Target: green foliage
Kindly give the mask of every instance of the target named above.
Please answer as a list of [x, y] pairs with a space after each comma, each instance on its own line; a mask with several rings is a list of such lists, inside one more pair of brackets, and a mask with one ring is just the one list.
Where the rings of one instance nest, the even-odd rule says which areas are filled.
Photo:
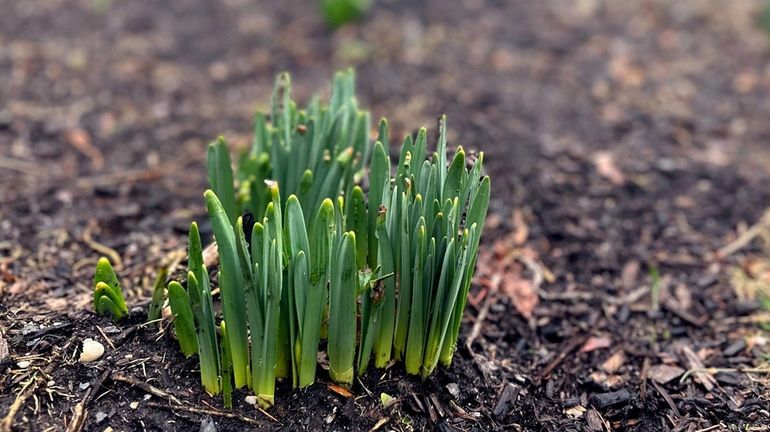
[[338, 27], [347, 23], [358, 19], [364, 15], [372, 6], [372, 0], [321, 0], [320, 3], [321, 10], [325, 20], [330, 27]]
[[[317, 209], [325, 198], [336, 198], [341, 192], [349, 195], [356, 179], [362, 177], [371, 151], [371, 143], [368, 136], [371, 125], [370, 113], [359, 110], [354, 94], [355, 78], [352, 70], [335, 74], [329, 104], [324, 104], [316, 97], [302, 110], [291, 98], [291, 80], [287, 73], [280, 74], [276, 79], [269, 116], [260, 113], [255, 116], [254, 135], [250, 149], [238, 159], [237, 173], [233, 174], [224, 139], [220, 138], [208, 147], [208, 176], [211, 187], [220, 200], [229, 220], [234, 224], [237, 215], [248, 209], [258, 221], [262, 219], [267, 205], [272, 199], [267, 181], [276, 181], [280, 186], [281, 198], [284, 203], [289, 195], [296, 195], [307, 209]], [[237, 190], [233, 185], [233, 176], [240, 182]]]
[[239, 260], [235, 234], [225, 209], [213, 191], [207, 190], [205, 194], [207, 209], [211, 220], [220, 258], [219, 281], [225, 321], [229, 324], [224, 335], [229, 343], [235, 387], [240, 388], [247, 384], [248, 378], [248, 345], [244, 285], [244, 275]]
[[176, 333], [180, 347], [184, 355], [188, 357], [198, 352], [198, 346], [196, 333], [190, 301], [190, 297], [182, 286], [177, 281], [171, 281], [168, 286], [168, 295], [170, 307], [174, 316], [174, 324]]
[[190, 228], [188, 240], [188, 266], [187, 287], [194, 319], [200, 363], [201, 379], [206, 391], [213, 395], [218, 394], [221, 389], [219, 379], [221, 365], [217, 334], [215, 316], [208, 271], [203, 263], [202, 246], [197, 224], [193, 222]]
[[770, 0], [765, 0], [761, 10], [758, 22], [761, 29], [770, 37]]
[[[291, 100], [288, 74], [278, 76], [270, 116], [256, 115], [254, 143], [233, 172], [223, 139], [209, 146], [209, 179], [213, 189], [204, 193], [219, 254], [219, 282], [224, 320], [220, 324], [222, 337], [217, 346], [215, 315], [197, 225], [190, 226], [187, 290], [172, 282], [168, 293], [177, 319], [176, 332], [186, 354], [194, 352], [194, 339], [201, 362], [201, 379], [210, 394], [222, 392], [229, 406], [233, 385], [253, 389], [262, 408], [275, 404], [275, 378], [290, 377], [293, 387], [305, 387], [315, 382], [319, 341], [325, 336], [330, 378], [341, 385], [352, 386], [356, 374], [364, 374], [373, 356], [375, 367], [383, 368], [395, 360], [404, 362], [408, 373], [428, 377], [439, 364], [450, 365], [476, 261], [490, 194], [490, 179], [482, 175], [483, 153], [472, 161], [460, 147], [447, 162], [446, 121], [442, 116], [436, 152], [428, 156], [426, 129], [404, 139], [394, 176], [391, 171], [387, 122], [380, 122], [376, 143], [369, 140], [369, 114], [356, 109], [351, 72], [336, 75], [329, 105], [323, 105], [315, 98], [304, 111]], [[247, 210], [255, 215], [253, 227], [237, 215]], [[368, 193], [358, 184], [368, 175]], [[365, 167], [371, 152], [372, 160], [367, 173]]]
[[168, 268], [163, 266], [160, 270], [158, 275], [154, 284], [153, 293], [148, 314], [148, 322], [158, 320], [161, 318], [164, 299], [166, 282], [168, 275]]
[[115, 322], [128, 314], [128, 311], [117, 276], [107, 258], [103, 257], [98, 261], [95, 273], [94, 280], [93, 305], [96, 312], [100, 315], [110, 315]]
[[335, 382], [349, 386], [353, 384], [354, 372], [353, 367], [356, 342], [356, 300], [358, 292], [357, 282], [358, 282], [355, 253], [356, 248], [355, 235], [352, 231], [344, 233], [334, 249], [334, 258], [331, 270], [330, 297], [330, 316], [328, 342], [329, 371], [331, 377]]

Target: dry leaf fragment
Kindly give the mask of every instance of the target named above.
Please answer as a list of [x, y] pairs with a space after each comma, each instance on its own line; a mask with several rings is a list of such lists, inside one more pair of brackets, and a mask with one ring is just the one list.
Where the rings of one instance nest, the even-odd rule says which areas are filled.
[[346, 398], [353, 396], [353, 395], [347, 388], [340, 386], [336, 384], [328, 384], [328, 388], [335, 393]]
[[602, 371], [594, 371], [590, 376], [594, 383], [607, 390], [611, 390], [616, 389], [621, 387], [625, 384], [625, 380], [622, 375], [608, 374]]
[[614, 373], [618, 371], [625, 361], [625, 352], [621, 350], [616, 352], [612, 355], [601, 365], [601, 369], [609, 373]]
[[590, 337], [584, 344], [581, 348], [579, 352], [587, 353], [599, 349], [607, 348], [611, 346], [612, 342], [610, 338], [606, 337]]
[[508, 297], [518, 312], [527, 319], [531, 319], [533, 315], [534, 310], [538, 303], [538, 295], [532, 284], [529, 280], [519, 278], [518, 276], [509, 272], [504, 275], [502, 286], [502, 290]]
[[703, 385], [706, 390], [710, 391], [716, 386], [716, 381], [714, 377], [708, 373], [703, 371], [706, 369], [698, 355], [688, 346], [684, 345], [680, 347], [680, 351], [687, 359], [689, 368], [695, 371], [693, 374], [696, 381]]

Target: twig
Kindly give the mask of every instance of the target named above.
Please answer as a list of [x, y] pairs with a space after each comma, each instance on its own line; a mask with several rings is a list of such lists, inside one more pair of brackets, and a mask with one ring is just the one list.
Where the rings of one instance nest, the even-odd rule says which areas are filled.
[[[151, 406], [164, 407], [172, 409], [178, 409], [190, 412], [197, 413], [215, 415], [231, 418], [238, 419], [255, 424], [260, 424], [257, 420], [246, 418], [236, 414], [200, 408], [187, 405], [175, 396], [161, 389], [144, 382], [138, 380], [124, 375], [120, 373], [112, 374], [112, 380], [125, 383], [139, 388], [150, 394], [165, 400], [174, 406], [168, 406], [160, 404], [147, 403]], [[258, 411], [273, 421], [278, 423], [278, 420], [261, 408], [257, 407]]]
[[[147, 402], [146, 405], [151, 407], [168, 409], [171, 410], [177, 410], [200, 414], [205, 414], [227, 418], [239, 420], [245, 423], [256, 425], [264, 425], [264, 423], [254, 419], [237, 414], [233, 412], [226, 412], [215, 410], [182, 405], [170, 405], [152, 402]], [[277, 419], [260, 409], [261, 412], [269, 417], [273, 421], [277, 422]]]
[[46, 335], [52, 333], [57, 332], [61, 330], [70, 328], [73, 325], [70, 321], [65, 323], [55, 324], [42, 329], [36, 330], [22, 335], [19, 338], [20, 341], [27, 340], [35, 339]]
[[0, 432], [11, 432], [15, 416], [23, 406], [27, 399], [33, 395], [38, 385], [40, 385], [53, 370], [57, 363], [56, 363], [62, 352], [66, 350], [70, 343], [74, 339], [74, 335], [61, 349], [57, 349], [53, 354], [46, 368], [26, 385], [19, 393], [0, 424]]
[[99, 332], [112, 349], [112, 350], [116, 350], [116, 348], [115, 346], [109, 337], [107, 337], [107, 336], [101, 328], [101, 327], [97, 325], [96, 327]]
[[768, 228], [770, 224], [770, 211], [765, 213], [759, 221], [753, 225], [734, 240], [721, 248], [717, 252], [717, 257], [722, 259], [740, 250], [750, 243], [755, 238]]
[[92, 235], [92, 231], [97, 222], [93, 221], [88, 223], [83, 233], [83, 241], [94, 250], [109, 257], [115, 267], [120, 269], [122, 266], [122, 260], [119, 253], [114, 249], [110, 247], [93, 240]]
[[138, 324], [130, 327], [126, 329], [116, 337], [115, 344], [119, 345], [121, 344], [132, 335], [137, 329], [142, 327], [145, 324]]
[[721, 423], [720, 423], [695, 431], [696, 432], [709, 432], [720, 428], [725, 426]]
[[388, 423], [391, 419], [388, 417], [384, 417], [379, 420], [369, 431], [370, 432], [374, 432], [378, 430]]
[[680, 383], [682, 383], [692, 375], [708, 374], [708, 376], [718, 373], [723, 373], [764, 374], [770, 374], [770, 369], [761, 367], [757, 368], [715, 368], [694, 368], [685, 372], [680, 379]]
[[88, 412], [87, 408], [89, 404], [94, 397], [98, 388], [99, 388], [109, 375], [112, 369], [107, 369], [93, 382], [92, 382], [89, 388], [84, 395], [80, 402], [77, 403], [74, 409], [73, 417], [68, 426], [66, 432], [77, 432], [83, 429]]
[[35, 174], [40, 173], [39, 165], [25, 160], [7, 157], [0, 157], [0, 168], [12, 170], [17, 171], [24, 174]]
[[164, 172], [156, 168], [149, 169], [138, 169], [93, 176], [78, 179], [75, 184], [78, 189], [86, 189], [94, 187], [143, 180], [151, 180], [172, 174], [175, 170], [168, 170]]
[[717, 383], [714, 377], [711, 375], [712, 371], [706, 369], [697, 354], [693, 352], [691, 348], [686, 345], [681, 345], [680, 351], [688, 361], [690, 368], [680, 379], [680, 383], [683, 383], [690, 375], [694, 374], [697, 381], [704, 386], [709, 392], [715, 387]]
[[654, 380], [650, 380], [653, 386], [658, 392], [665, 400], [668, 404], [674, 413], [678, 417], [682, 417], [677, 407], [668, 393], [658, 384]]
[[547, 376], [573, 351], [583, 344], [589, 338], [590, 332], [589, 335], [585, 335], [581, 337], [574, 338], [558, 353], [557, 357], [550, 362], [538, 375], [537, 380], [538, 381]]
[[36, 387], [42, 380], [40, 376], [38, 376], [26, 383], [17, 396], [13, 403], [9, 408], [7, 415], [0, 424], [0, 430], [3, 432], [11, 432], [11, 429], [15, 416], [21, 408], [26, 400], [34, 393]]
[[140, 388], [146, 392], [178, 405], [182, 405], [184, 403], [175, 396], [149, 384], [124, 375], [120, 373], [112, 374], [111, 380], [125, 383]]
[[492, 277], [491, 287], [477, 316], [469, 336], [466, 341], [466, 347], [469, 353], [474, 354], [472, 347], [473, 344], [479, 335], [484, 322], [491, 306], [495, 302], [499, 288], [501, 277], [499, 273], [495, 273]]

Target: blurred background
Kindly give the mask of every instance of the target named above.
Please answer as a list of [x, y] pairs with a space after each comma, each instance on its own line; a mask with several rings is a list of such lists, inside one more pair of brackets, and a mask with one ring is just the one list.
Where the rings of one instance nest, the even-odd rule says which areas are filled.
[[[768, 225], [757, 225], [770, 201], [770, 6], [765, 0], [666, 0], [418, 1], [376, 0], [356, 19], [331, 26], [318, 3], [309, 1], [203, 0], [0, 0], [0, 263], [10, 312], [33, 306], [42, 315], [87, 307], [91, 274], [97, 255], [116, 250], [133, 296], [148, 297], [158, 260], [182, 246], [190, 219], [204, 220], [205, 145], [221, 133], [235, 148], [249, 145], [254, 111], [266, 110], [275, 74], [290, 71], [296, 98], [306, 102], [313, 93], [327, 95], [334, 70], [355, 67], [360, 104], [390, 121], [395, 142], [424, 125], [434, 134], [437, 115], [448, 114], [450, 146], [483, 151], [493, 184], [492, 200], [470, 317], [477, 316], [489, 291], [495, 294], [477, 350], [492, 361], [490, 389], [474, 402], [493, 412], [508, 381], [523, 386], [517, 397], [563, 401], [596, 390], [637, 389], [647, 356], [653, 365], [663, 357], [639, 353], [676, 351], [675, 341], [716, 350], [718, 356], [701, 356], [708, 366], [750, 365], [758, 353], [744, 350], [747, 361], [731, 363], [723, 349], [756, 333], [756, 326], [724, 322], [725, 317], [754, 313], [768, 289], [768, 255], [762, 242], [724, 249], [752, 227], [764, 235]], [[547, 370], [571, 338], [585, 334], [594, 342], [575, 356]], [[685, 412], [717, 422], [723, 414], [739, 419], [752, 413], [725, 407], [702, 411], [692, 406]], [[767, 399], [767, 392], [735, 377], [731, 397]], [[556, 427], [573, 420], [558, 403], [537, 421]], [[656, 418], [665, 398], [634, 405], [639, 419]], [[592, 375], [617, 350], [625, 352], [624, 369]], [[534, 381], [553, 372], [556, 378], [548, 388]], [[523, 404], [526, 417], [542, 412], [539, 406]], [[505, 260], [512, 250], [524, 259]], [[612, 385], [606, 377], [625, 377]]]

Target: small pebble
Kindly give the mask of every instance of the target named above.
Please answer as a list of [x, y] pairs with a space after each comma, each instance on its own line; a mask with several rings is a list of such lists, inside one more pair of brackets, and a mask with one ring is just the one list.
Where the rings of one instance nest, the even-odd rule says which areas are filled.
[[336, 416], [337, 409], [336, 405], [335, 407], [333, 407], [332, 413], [326, 416], [324, 420], [326, 424], [331, 424], [334, 420]]
[[40, 327], [32, 322], [28, 322], [21, 328], [22, 335], [26, 335], [36, 331], [40, 329]]
[[95, 361], [102, 357], [104, 353], [105, 349], [101, 343], [94, 340], [90, 338], [88, 338], [83, 341], [83, 349], [79, 359], [79, 361], [84, 363], [89, 362]]
[[21, 361], [17, 362], [17, 366], [20, 368], [24, 369], [28, 368], [31, 364], [31, 363], [32, 362], [24, 360], [26, 361]]
[[83, 390], [87, 389], [90, 385], [90, 383], [88, 382], [81, 382], [83, 383], [79, 383], [79, 387], [82, 391]]
[[257, 401], [257, 400], [256, 396], [251, 395], [245, 397], [245, 402], [250, 405], [256, 405]]
[[138, 307], [132, 307], [129, 312], [129, 314], [133, 315], [142, 313], [144, 309], [145, 308], [140, 307], [136, 306]]
[[446, 387], [449, 392], [455, 399], [459, 399], [460, 393], [459, 386], [455, 383], [451, 383], [446, 386]]
[[122, 330], [118, 328], [114, 325], [109, 325], [102, 329], [107, 334], [118, 334], [122, 332]]
[[136, 410], [138, 408], [139, 404], [139, 402], [133, 401], [135, 402], [131, 402], [130, 405], [129, 405], [131, 409]]
[[103, 412], [100, 411], [95, 414], [96, 423], [100, 423], [106, 419], [107, 418], [107, 414]]
[[209, 416], [207, 416], [207, 417], [201, 420], [200, 428], [199, 431], [202, 432], [217, 432], [216, 424], [214, 423], [213, 419]]

